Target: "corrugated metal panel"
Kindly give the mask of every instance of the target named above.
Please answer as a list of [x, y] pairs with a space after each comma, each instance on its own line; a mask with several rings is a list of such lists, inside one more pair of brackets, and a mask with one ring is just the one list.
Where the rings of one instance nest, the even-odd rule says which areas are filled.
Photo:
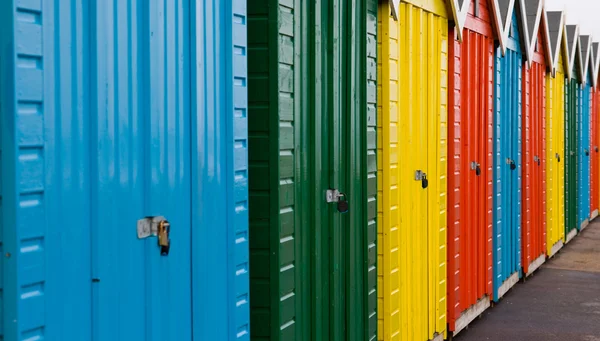
[[521, 223], [521, 165], [522, 161], [521, 150], [522, 73], [523, 61], [519, 37], [519, 29], [516, 18], [516, 13], [514, 13], [508, 41], [506, 54], [503, 58], [500, 48], [496, 48], [495, 67], [495, 109], [494, 132], [494, 186], [493, 241], [494, 277], [493, 281], [494, 291], [493, 299], [497, 301], [515, 282], [515, 277], [518, 278], [521, 268], [521, 235], [520, 231]]
[[[138, 340], [249, 339], [248, 307], [246, 113], [245, 0], [217, 1], [199, 3], [180, 1], [100, 1], [89, 4], [76, 1], [2, 2], [2, 46], [7, 48], [2, 70], [3, 138], [3, 201], [5, 213], [2, 226], [16, 226], [12, 234], [5, 234], [4, 250], [14, 256], [4, 262], [5, 293], [4, 335], [5, 339], [96, 340], [133, 339]], [[168, 257], [161, 256], [156, 238], [138, 239], [135, 232], [138, 218], [162, 214], [171, 222], [171, 249]]]
[[[592, 110], [590, 114], [591, 118], [591, 135], [590, 148], [591, 146], [590, 155], [590, 200], [590, 218], [597, 216], [600, 198], [600, 173], [598, 168], [600, 165], [600, 136], [599, 132], [600, 126], [600, 120], [598, 120], [598, 95], [600, 93], [596, 87], [592, 87], [591, 92]], [[593, 75], [593, 72], [589, 72]]]
[[545, 146], [546, 142], [546, 105], [545, 99], [546, 93], [546, 64], [544, 52], [544, 38], [539, 30], [530, 68], [523, 68], [523, 115], [522, 119], [523, 157], [522, 224], [521, 232], [522, 238], [522, 265], [524, 274], [528, 275], [538, 267], [545, 260], [546, 244], [546, 174], [545, 170], [546, 164]]
[[600, 91], [595, 87], [594, 87], [591, 94], [592, 98], [591, 121], [591, 167], [590, 184], [591, 188], [590, 203], [590, 211], [591, 217], [597, 216], [600, 203], [600, 130], [599, 109]]
[[565, 240], [572, 231], [577, 229], [577, 184], [576, 180], [577, 168], [577, 139], [575, 127], [576, 127], [577, 109], [577, 94], [579, 86], [576, 76], [570, 80], [566, 80], [565, 85], [565, 156]]
[[[489, 304], [489, 299], [492, 295], [492, 196], [493, 98], [494, 40], [488, 2], [484, 0], [479, 0], [477, 17], [472, 3], [462, 36], [464, 40], [460, 44], [456, 39], [450, 44], [449, 85], [454, 87], [449, 91], [449, 117], [450, 127], [448, 132], [449, 148], [448, 175], [448, 319], [449, 331], [458, 332], [476, 315], [471, 310], [481, 313]], [[488, 302], [480, 305], [483, 308], [473, 308], [482, 298]]]
[[565, 77], [564, 73], [562, 53], [560, 53], [557, 69], [555, 76], [547, 75], [546, 104], [547, 102], [546, 128], [546, 159], [547, 186], [546, 199], [547, 203], [546, 210], [546, 214], [547, 220], [546, 225], [547, 229], [546, 234], [546, 255], [551, 256], [557, 252], [562, 246], [565, 231], [564, 224], [565, 215], [564, 212], [564, 192], [565, 150], [564, 146], [565, 106]]
[[[374, 339], [376, 332], [375, 316], [376, 306], [376, 165], [375, 150], [376, 98], [375, 91], [376, 63], [376, 7], [372, 0], [366, 1], [330, 0], [318, 2], [279, 0], [265, 0], [249, 2], [249, 107], [250, 217], [251, 246], [252, 336], [253, 340], [357, 340]], [[326, 202], [325, 192], [331, 188], [339, 189], [349, 202], [350, 209], [346, 215], [338, 212], [335, 204]]]
[[591, 115], [591, 79], [588, 79], [585, 85], [580, 85], [580, 96], [579, 100], [581, 109], [577, 118], [578, 158], [578, 219], [577, 223], [579, 229], [589, 221], [590, 213], [590, 162], [591, 144], [590, 137], [591, 129], [590, 125]]
[[[446, 325], [446, 178], [447, 85], [448, 21], [445, 11], [437, 15], [412, 4], [400, 3], [398, 22], [390, 16], [390, 1], [380, 4], [379, 38], [382, 58], [379, 63], [381, 78], [379, 90], [380, 118], [378, 125], [380, 139], [378, 144], [380, 184], [379, 243], [379, 340], [430, 340], [437, 334], [445, 335]], [[428, 186], [424, 186], [423, 181], [416, 181], [415, 174], [419, 170], [427, 174]], [[443, 1], [430, 1], [431, 8], [444, 9]]]

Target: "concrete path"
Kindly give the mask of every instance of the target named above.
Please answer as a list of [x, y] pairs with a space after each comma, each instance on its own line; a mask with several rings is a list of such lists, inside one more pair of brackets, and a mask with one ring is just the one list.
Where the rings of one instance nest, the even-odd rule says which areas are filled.
[[455, 337], [453, 341], [521, 341], [600, 341], [600, 218], [597, 218], [573, 240], [524, 283], [519, 283], [494, 307], [487, 310], [480, 319], [476, 320], [465, 330]]

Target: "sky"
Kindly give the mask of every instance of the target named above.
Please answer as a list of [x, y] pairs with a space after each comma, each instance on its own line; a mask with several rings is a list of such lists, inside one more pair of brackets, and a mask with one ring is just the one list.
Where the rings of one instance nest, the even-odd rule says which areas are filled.
[[595, 41], [600, 42], [600, 22], [599, 18], [600, 8], [600, 0], [546, 0], [546, 6], [547, 10], [565, 10], [566, 12], [568, 24], [580, 24], [580, 33], [587, 34], [592, 34], [592, 39]]

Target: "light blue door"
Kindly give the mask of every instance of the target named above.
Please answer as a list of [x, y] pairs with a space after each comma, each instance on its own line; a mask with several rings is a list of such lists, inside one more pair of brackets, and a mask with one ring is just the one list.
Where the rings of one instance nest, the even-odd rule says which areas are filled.
[[495, 57], [495, 94], [494, 169], [494, 203], [493, 222], [494, 226], [493, 241], [494, 276], [493, 281], [495, 301], [499, 299], [501, 288], [515, 273], [519, 273], [521, 268], [520, 244], [521, 204], [521, 152], [522, 78], [522, 68], [523, 64], [516, 15], [513, 16], [508, 48], [504, 57], [498, 47]]
[[592, 80], [589, 76], [586, 85], [580, 85], [578, 93], [577, 128], [578, 144], [578, 169], [577, 180], [579, 188], [578, 193], [578, 219], [577, 226], [579, 230], [582, 225], [590, 216], [590, 205], [591, 195], [590, 178], [591, 130], [591, 88]]
[[[0, 340], [133, 340], [148, 341], [249, 340], [248, 206], [246, 52], [246, 0], [201, 1], [183, 0], [60, 0], [28, 1], [0, 0], [0, 150], [0, 252]], [[138, 236], [138, 220], [162, 215], [170, 222], [169, 249], [159, 247], [157, 236]]]

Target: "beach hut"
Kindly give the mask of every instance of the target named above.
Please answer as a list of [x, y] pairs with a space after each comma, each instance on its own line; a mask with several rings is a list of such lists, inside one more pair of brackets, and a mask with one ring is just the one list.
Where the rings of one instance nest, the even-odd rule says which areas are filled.
[[379, 52], [378, 69], [380, 73], [378, 87], [379, 118], [378, 123], [379, 207], [379, 255], [378, 259], [379, 277], [379, 340], [440, 340], [445, 337], [447, 328], [446, 286], [447, 158], [448, 69], [449, 20], [461, 27], [469, 1], [448, 2], [440, 0], [426, 1], [386, 1], [379, 2], [379, 19], [378, 32]]
[[526, 24], [525, 7], [524, 1], [500, 1], [502, 17], [508, 16], [508, 25], [503, 32], [506, 48], [504, 53], [500, 47], [495, 50], [494, 84], [495, 88], [494, 97], [493, 195], [493, 300], [497, 301], [519, 280], [521, 271], [521, 201], [522, 137], [522, 75], [528, 53], [528, 28]]
[[577, 116], [577, 128], [576, 128], [578, 143], [578, 170], [577, 174], [578, 192], [578, 204], [577, 209], [578, 219], [577, 223], [580, 230], [584, 229], [589, 224], [590, 212], [590, 198], [591, 194], [590, 187], [590, 174], [591, 166], [590, 162], [591, 146], [591, 107], [592, 103], [591, 98], [592, 87], [593, 83], [589, 67], [591, 48], [591, 35], [580, 35], [579, 38], [577, 52], [580, 57], [578, 60], [581, 66], [579, 69], [581, 80], [580, 89], [581, 97], [579, 101], [581, 108]]
[[255, 340], [370, 340], [377, 336], [377, 165], [376, 152], [377, 0], [335, 0], [309, 1], [267, 0], [248, 2], [248, 49], [237, 49], [238, 54], [248, 54], [249, 111], [237, 113], [248, 120], [250, 244], [251, 337]]
[[552, 72], [546, 75], [546, 254], [550, 258], [563, 247], [565, 235], [565, 136], [564, 130], [565, 124], [565, 80], [569, 78], [568, 57], [567, 41], [564, 28], [565, 22], [565, 14], [560, 11], [548, 11], [547, 19], [552, 55]]
[[600, 123], [599, 112], [600, 108], [598, 82], [598, 69], [600, 66], [600, 42], [593, 42], [592, 46], [588, 72], [592, 74], [590, 76], [592, 81], [591, 92], [592, 107], [591, 114], [591, 156], [590, 185], [591, 189], [590, 202], [590, 219], [593, 220], [598, 216], [598, 212], [600, 205]]
[[492, 161], [493, 135], [494, 51], [496, 42], [503, 39], [499, 2], [486, 0], [465, 1], [467, 9], [464, 27], [450, 25], [449, 35], [451, 39], [449, 46], [448, 159], [448, 311], [448, 330], [454, 337], [473, 320], [489, 307], [492, 294]]
[[522, 139], [523, 143], [522, 164], [522, 225], [521, 230], [522, 260], [523, 276], [529, 276], [546, 261], [546, 165], [547, 161], [546, 150], [546, 76], [553, 70], [553, 63], [550, 42], [550, 34], [547, 15], [542, 1], [530, 0], [525, 5], [528, 34], [528, 64], [523, 69], [522, 87], [523, 91]]
[[565, 137], [565, 243], [571, 241], [576, 235], [579, 227], [577, 223], [577, 203], [578, 199], [577, 172], [577, 142], [576, 125], [578, 113], [581, 109], [579, 102], [581, 97], [580, 90], [580, 60], [577, 51], [579, 36], [579, 27], [576, 25], [565, 25], [565, 35], [568, 51], [568, 60], [566, 66], [568, 70], [565, 89], [565, 125], [564, 129]]
[[246, 101], [246, 46], [246, 0], [222, 0], [209, 5], [193, 1], [100, 1], [45, 1], [0, 1], [0, 43], [2, 54], [0, 90], [1, 136], [1, 217], [2, 255], [0, 340], [249, 340], [249, 299]]

